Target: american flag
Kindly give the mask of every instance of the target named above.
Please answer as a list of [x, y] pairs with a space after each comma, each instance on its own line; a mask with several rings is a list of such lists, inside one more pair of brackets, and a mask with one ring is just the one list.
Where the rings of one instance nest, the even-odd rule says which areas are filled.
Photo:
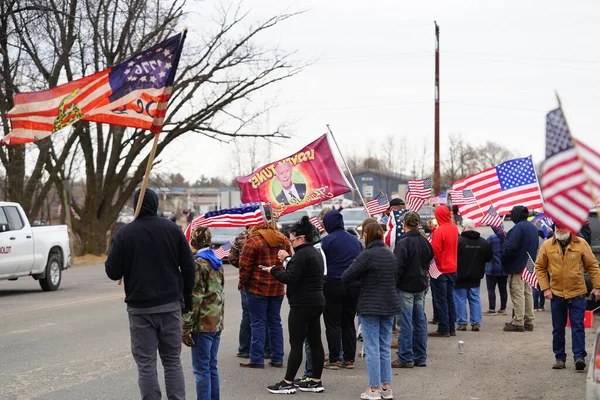
[[374, 215], [383, 213], [389, 209], [389, 203], [388, 199], [386, 195], [380, 192], [377, 197], [371, 200], [366, 203], [366, 209], [370, 215]]
[[316, 215], [309, 217], [309, 221], [318, 229], [320, 233], [323, 233], [325, 230], [319, 221], [318, 216]]
[[127, 59], [118, 65], [45, 91], [15, 94], [14, 99], [14, 106], [7, 115], [11, 120], [11, 133], [1, 140], [6, 144], [22, 144], [44, 138], [68, 125], [80, 120], [145, 129], [149, 129], [152, 133], [159, 133], [162, 128], [185, 36], [185, 32], [168, 39]]
[[413, 211], [418, 212], [429, 198], [431, 197], [432, 185], [432, 178], [428, 178], [421, 180], [408, 180], [408, 191], [406, 195], [407, 204], [409, 209]]
[[406, 209], [401, 210], [395, 210], [391, 212], [388, 220], [387, 229], [384, 233], [383, 240], [385, 244], [389, 246], [393, 252], [395, 245], [400, 238], [404, 232], [403, 225], [403, 221], [404, 215], [410, 210]]
[[459, 205], [462, 217], [477, 220], [481, 217], [482, 211], [494, 205], [498, 215], [504, 215], [509, 213], [515, 205], [522, 205], [531, 209], [543, 207], [543, 202], [531, 156], [507, 161], [495, 167], [489, 168], [455, 183], [452, 190], [461, 190], [470, 189], [477, 201], [470, 204]]
[[223, 259], [229, 256], [230, 251], [232, 246], [232, 244], [229, 240], [228, 242], [224, 244], [214, 251], [215, 255], [220, 259]]
[[[438, 269], [434, 259], [432, 259], [430, 263], [429, 272], [430, 275], [432, 279], [436, 279], [442, 274]], [[431, 234], [426, 238], [431, 245], [432, 243], [433, 234]]]
[[546, 120], [546, 159], [542, 168], [541, 183], [545, 199], [544, 212], [556, 222], [574, 232], [579, 232], [588, 215], [589, 211], [594, 205], [596, 196], [600, 191], [600, 154], [583, 143], [572, 138], [561, 108], [548, 112]]
[[452, 205], [476, 205], [477, 201], [474, 194], [472, 190], [467, 189], [463, 190], [455, 190], [451, 189], [450, 192], [451, 197]]
[[243, 227], [257, 225], [261, 224], [265, 222], [263, 208], [261, 203], [250, 203], [246, 204], [242, 204], [236, 207], [208, 212], [196, 218], [189, 224], [184, 233], [187, 239], [190, 239], [191, 231], [198, 226], [213, 227]]
[[495, 227], [502, 226], [502, 219], [498, 214], [495, 209], [493, 205], [491, 205], [488, 210], [482, 218], [481, 217], [480, 223], [483, 225], [487, 225]]
[[528, 252], [528, 259], [525, 267], [522, 272], [521, 277], [522, 280], [527, 282], [529, 285], [535, 288], [537, 287], [539, 283], [535, 271], [535, 264]]

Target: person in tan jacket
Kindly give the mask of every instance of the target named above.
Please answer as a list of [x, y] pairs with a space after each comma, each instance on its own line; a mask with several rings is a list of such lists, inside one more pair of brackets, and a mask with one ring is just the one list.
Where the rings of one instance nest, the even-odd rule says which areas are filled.
[[584, 271], [588, 272], [593, 284], [592, 295], [600, 298], [600, 267], [589, 246], [585, 240], [571, 234], [570, 230], [556, 225], [554, 238], [546, 240], [540, 249], [535, 265], [535, 271], [545, 298], [551, 300], [551, 310], [553, 330], [553, 349], [556, 359], [553, 369], [564, 369], [566, 360], [565, 345], [565, 328], [568, 314], [571, 323], [572, 345], [576, 371], [584, 371], [586, 364], [584, 317], [587, 290], [584, 278]]

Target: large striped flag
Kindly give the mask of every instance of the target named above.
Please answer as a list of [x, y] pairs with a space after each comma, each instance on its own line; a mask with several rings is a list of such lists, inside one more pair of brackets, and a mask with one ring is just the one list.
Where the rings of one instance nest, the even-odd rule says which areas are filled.
[[213, 227], [243, 227], [259, 225], [265, 222], [264, 214], [264, 210], [261, 203], [250, 203], [246, 204], [242, 204], [236, 207], [207, 212], [193, 220], [188, 226], [184, 232], [188, 241], [190, 238], [191, 231], [198, 226]]
[[594, 206], [596, 197], [600, 194], [600, 154], [583, 143], [572, 138], [561, 108], [560, 107], [547, 114], [546, 125], [546, 159], [543, 165], [541, 181], [545, 200], [544, 212], [560, 225], [569, 228], [572, 232], [577, 233], [588, 216], [589, 210]]
[[366, 209], [370, 215], [374, 215], [381, 214], [385, 212], [390, 208], [389, 203], [387, 195], [380, 192], [377, 197], [371, 200], [366, 203]]
[[432, 187], [432, 179], [430, 178], [419, 180], [408, 180], [408, 191], [406, 195], [406, 199], [407, 203], [409, 209], [413, 211], [418, 212], [429, 198], [431, 197]]
[[497, 213], [493, 205], [491, 205], [485, 214], [481, 219], [479, 222], [483, 225], [487, 225], [495, 227], [503, 226], [502, 225], [503, 222], [502, 219]]
[[[437, 266], [434, 259], [432, 259], [430, 263], [429, 272], [430, 275], [432, 279], [436, 279], [442, 274], [437, 267]], [[432, 243], [433, 234], [431, 234], [426, 238], [431, 245]]]
[[51, 89], [39, 92], [19, 93], [14, 96], [14, 106], [7, 115], [11, 120], [11, 133], [1, 140], [6, 144], [21, 144], [41, 139], [77, 121], [81, 120], [150, 130], [154, 133], [159, 133], [162, 129], [185, 36], [183, 32], [130, 57], [118, 65]]
[[400, 238], [404, 232], [403, 225], [403, 221], [404, 215], [410, 210], [406, 209], [401, 210], [395, 210], [391, 211], [388, 221], [387, 225], [387, 229], [384, 233], [383, 240], [386, 245], [393, 251], [396, 243]]
[[528, 252], [528, 259], [526, 265], [523, 270], [521, 275], [521, 279], [526, 282], [532, 287], [537, 288], [539, 282], [537, 276], [535, 272], [535, 264]]
[[495, 167], [489, 168], [453, 184], [453, 190], [471, 190], [476, 200], [475, 203], [459, 205], [459, 209], [463, 218], [469, 218], [475, 220], [479, 220], [484, 212], [493, 204], [499, 216], [509, 213], [515, 205], [522, 205], [532, 209], [543, 207], [543, 202], [531, 156], [520, 158], [507, 161]]
[[223, 259], [229, 256], [230, 251], [232, 246], [232, 244], [229, 240], [228, 242], [224, 244], [214, 251], [215, 255], [220, 259]]

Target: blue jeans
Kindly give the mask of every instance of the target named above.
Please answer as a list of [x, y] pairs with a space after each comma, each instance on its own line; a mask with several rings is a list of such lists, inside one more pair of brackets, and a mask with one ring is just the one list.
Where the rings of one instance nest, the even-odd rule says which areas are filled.
[[532, 291], [533, 299], [534, 309], [544, 309], [545, 303], [545, 299], [544, 295], [542, 291], [537, 289], [537, 288], [532, 287]]
[[551, 302], [551, 311], [553, 330], [553, 350], [557, 360], [566, 360], [565, 343], [565, 330], [567, 319], [567, 310], [568, 312], [571, 326], [572, 344], [572, 348], [574, 360], [583, 359], [587, 356], [585, 349], [585, 339], [584, 314], [586, 307], [586, 299], [582, 298], [575, 300], [567, 300], [553, 295]]
[[[240, 325], [239, 338], [239, 342], [238, 353], [250, 353], [251, 337], [250, 317], [248, 307], [248, 302], [247, 298], [248, 294], [247, 290], [243, 289], [240, 292], [241, 297], [242, 317]], [[268, 327], [266, 327], [265, 342], [265, 354], [270, 352], [269, 338], [269, 334]]]
[[469, 308], [470, 325], [481, 325], [482, 319], [482, 311], [480, 297], [480, 287], [466, 289], [464, 288], [455, 288], [454, 292], [454, 296], [457, 318], [457, 325], [467, 325], [467, 309], [466, 305], [468, 300]]
[[192, 357], [193, 371], [195, 379], [197, 398], [199, 400], [220, 400], [219, 376], [217, 366], [217, 355], [222, 331], [209, 333], [192, 333], [192, 337], [196, 345], [191, 347]]
[[455, 333], [456, 311], [454, 301], [454, 292], [456, 277], [456, 273], [452, 273], [450, 274], [442, 274], [436, 279], [431, 279], [431, 285], [435, 310], [437, 311], [438, 325], [438, 331], [441, 333]]
[[424, 310], [425, 300], [425, 292], [411, 293], [398, 290], [398, 294], [401, 304], [401, 311], [398, 317], [399, 324], [398, 347], [398, 360], [403, 363], [426, 364], [427, 332], [427, 322]]
[[391, 349], [392, 327], [394, 316], [363, 315], [362, 314], [361, 319], [362, 332], [366, 356], [366, 360], [369, 382], [369, 387], [378, 387], [382, 384], [390, 384], [392, 376], [391, 369]]
[[266, 327], [268, 326], [271, 349], [271, 360], [273, 363], [282, 364], [284, 355], [283, 334], [280, 312], [283, 299], [283, 296], [261, 296], [247, 293], [252, 337], [250, 351], [250, 362], [256, 364], [264, 364], [265, 332]]
[[312, 377], [312, 351], [310, 345], [306, 339], [305, 341], [305, 354], [306, 356], [305, 371], [304, 375], [307, 377]]

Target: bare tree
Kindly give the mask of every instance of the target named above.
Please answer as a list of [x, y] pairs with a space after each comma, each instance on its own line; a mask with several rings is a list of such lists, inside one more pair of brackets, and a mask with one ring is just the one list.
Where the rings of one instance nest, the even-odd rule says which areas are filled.
[[[1, 67], [0, 114], [4, 135], [9, 132], [6, 114], [13, 107], [13, 95], [18, 92], [53, 88], [65, 79], [70, 81], [117, 64], [129, 56], [173, 35], [182, 21], [186, 19], [187, 0], [161, 1], [157, 0], [5, 0], [0, 3], [0, 47]], [[200, 38], [189, 38], [186, 42], [157, 151], [157, 157], [177, 138], [186, 133], [193, 132], [224, 142], [240, 136], [285, 137], [280, 131], [247, 134], [245, 128], [263, 114], [264, 110], [254, 109], [250, 100], [254, 93], [298, 73], [302, 69], [288, 60], [291, 54], [257, 45], [257, 38], [278, 24], [292, 17], [294, 13], [279, 14], [258, 23], [249, 23], [247, 14], [238, 6], [220, 7], [216, 18], [207, 17], [201, 21], [204, 33]], [[51, 137], [27, 146], [11, 146], [0, 150], [0, 158], [6, 170], [8, 199], [22, 202], [31, 219], [36, 217], [52, 184], [62, 191], [62, 181], [74, 172], [71, 166], [81, 160], [86, 187], [85, 201], [80, 205], [73, 205], [81, 218], [72, 226], [82, 239], [84, 252], [99, 254], [105, 250], [105, 235], [143, 177], [153, 136], [146, 131], [79, 121], [63, 138]], [[39, 151], [26, 180], [25, 153], [34, 150]]]

